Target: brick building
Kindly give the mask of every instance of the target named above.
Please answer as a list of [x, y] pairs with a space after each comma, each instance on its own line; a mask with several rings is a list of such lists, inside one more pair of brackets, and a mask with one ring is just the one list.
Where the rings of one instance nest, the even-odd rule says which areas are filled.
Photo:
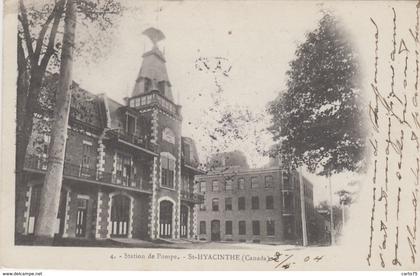
[[[281, 243], [302, 244], [302, 229], [299, 176], [297, 172], [282, 169], [278, 166], [268, 168], [250, 169], [237, 166], [214, 169], [206, 175], [198, 176], [199, 186], [199, 191], [205, 195], [205, 201], [200, 206], [198, 214], [198, 232], [200, 240], [214, 240], [241, 242]], [[303, 178], [304, 186], [305, 207], [308, 230], [311, 231], [310, 222], [314, 215], [313, 192], [313, 186], [307, 179]], [[308, 233], [309, 238], [313, 236]], [[316, 242], [310, 239], [309, 242]]]
[[[194, 141], [186, 137], [182, 137], [181, 128], [182, 119], [181, 106], [174, 103], [170, 82], [167, 74], [164, 55], [157, 46], [157, 42], [165, 38], [162, 32], [150, 27], [143, 33], [153, 41], [153, 48], [143, 54], [143, 61], [131, 97], [126, 99], [126, 104], [121, 104], [103, 95], [95, 95], [75, 85], [73, 90], [59, 212], [55, 223], [57, 236], [87, 239], [103, 239], [115, 237], [146, 239], [170, 239], [191, 238], [196, 236], [196, 226], [197, 206], [203, 199], [194, 184], [194, 176], [203, 172], [197, 169], [199, 163]], [[34, 232], [47, 162], [49, 134], [40, 130], [49, 127], [50, 121], [47, 117], [37, 116], [34, 120], [36, 126], [28, 146], [24, 169], [24, 181], [16, 184], [17, 198], [15, 231], [17, 235], [30, 235]]]

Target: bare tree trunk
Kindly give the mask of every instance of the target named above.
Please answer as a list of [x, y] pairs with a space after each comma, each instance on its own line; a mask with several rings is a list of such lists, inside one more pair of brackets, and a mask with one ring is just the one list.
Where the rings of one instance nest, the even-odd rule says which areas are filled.
[[53, 240], [56, 227], [56, 223], [62, 183], [64, 160], [71, 98], [73, 57], [76, 25], [76, 9], [75, 0], [67, 0], [65, 15], [65, 19], [63, 43], [61, 57], [60, 76], [56, 98], [56, 105], [49, 149], [48, 154], [48, 165], [40, 200], [40, 207], [38, 217], [36, 221], [35, 234], [36, 238], [35, 243], [40, 244], [50, 244]]

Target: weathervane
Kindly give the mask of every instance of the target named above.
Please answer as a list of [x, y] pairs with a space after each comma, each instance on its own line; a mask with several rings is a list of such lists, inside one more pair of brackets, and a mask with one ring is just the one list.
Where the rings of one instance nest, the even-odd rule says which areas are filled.
[[152, 42], [155, 48], [156, 46], [157, 48], [157, 43], [160, 41], [165, 39], [165, 37], [162, 31], [153, 27], [151, 27], [142, 32], [144, 33], [143, 34], [149, 38]]

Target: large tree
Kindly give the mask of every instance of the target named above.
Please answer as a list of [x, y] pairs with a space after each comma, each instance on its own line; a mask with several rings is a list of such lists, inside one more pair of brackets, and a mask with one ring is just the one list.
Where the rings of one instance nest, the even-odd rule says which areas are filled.
[[[35, 117], [42, 119], [46, 118], [52, 120], [52, 128], [48, 167], [43, 193], [40, 204], [41, 208], [35, 231], [36, 235], [49, 237], [53, 235], [53, 227], [51, 223], [57, 212], [63, 164], [71, 95], [73, 52], [77, 47], [98, 51], [100, 47], [91, 47], [96, 43], [102, 43], [101, 39], [89, 39], [89, 43], [83, 40], [75, 41], [75, 27], [77, 21], [92, 28], [95, 23], [103, 30], [112, 25], [111, 19], [113, 15], [122, 13], [118, 0], [56, 0], [44, 1], [43, 5], [37, 2], [31, 2], [28, 9], [23, 0], [19, 0], [18, 57], [17, 102], [17, 119], [16, 136], [17, 140], [16, 157], [16, 204], [20, 201], [23, 178], [22, 170], [29, 140], [34, 128]], [[60, 76], [56, 87], [51, 83], [44, 84], [46, 77], [59, 70]], [[76, 13], [81, 13], [80, 21], [76, 20]]]
[[306, 40], [296, 48], [295, 59], [290, 62], [290, 68], [287, 72], [287, 87], [269, 106], [268, 111], [272, 116], [271, 125], [269, 129], [278, 143], [276, 154], [282, 155], [292, 167], [305, 165], [310, 172], [328, 176], [345, 171], [357, 171], [363, 167], [364, 155], [366, 141], [364, 127], [364, 109], [360, 99], [359, 74], [359, 67], [356, 55], [348, 36], [336, 18], [329, 13], [325, 13], [316, 29], [306, 35]]
[[[17, 181], [21, 175], [28, 143], [32, 133], [35, 115], [46, 116], [52, 109], [50, 105], [51, 100], [45, 98], [46, 95], [55, 95], [50, 93], [42, 93], [42, 89], [48, 86], [44, 81], [48, 73], [55, 73], [59, 71], [63, 35], [64, 15], [66, 7], [66, 0], [51, 0], [39, 1], [19, 0], [17, 57], [18, 71], [17, 88], [16, 149], [16, 163]], [[109, 31], [113, 23], [115, 16], [121, 14], [121, 7], [118, 0], [75, 0], [76, 12], [81, 15], [78, 19], [80, 23], [86, 27], [84, 31], [89, 30], [94, 32]], [[75, 53], [83, 56], [84, 60], [91, 60], [85, 54], [89, 53], [97, 58], [99, 53], [107, 50], [102, 43], [105, 32], [100, 35], [85, 37], [75, 42]]]

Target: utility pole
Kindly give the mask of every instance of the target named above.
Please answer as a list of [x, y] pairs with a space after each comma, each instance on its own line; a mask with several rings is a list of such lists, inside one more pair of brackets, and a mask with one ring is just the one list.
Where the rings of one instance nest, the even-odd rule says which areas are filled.
[[61, 55], [60, 73], [60, 77], [57, 89], [56, 104], [54, 114], [54, 121], [51, 132], [51, 140], [48, 152], [48, 163], [41, 195], [39, 213], [36, 221], [35, 232], [35, 244], [51, 244], [55, 233], [58, 210], [63, 177], [64, 159], [71, 99], [72, 72], [73, 64], [73, 56], [75, 39], [76, 17], [76, 7], [75, 0], [67, 0], [66, 5], [63, 44]]
[[303, 246], [307, 246], [308, 245], [307, 236], [306, 217], [305, 202], [304, 187], [302, 171], [302, 165], [299, 169], [299, 174], [300, 194], [300, 202], [301, 212], [302, 232], [302, 244]]
[[328, 178], [329, 184], [330, 202], [330, 225], [331, 245], [334, 245], [335, 243], [334, 237], [333, 218], [333, 205], [332, 198], [333, 200], [332, 193], [332, 187], [331, 180], [331, 176], [329, 173]]

